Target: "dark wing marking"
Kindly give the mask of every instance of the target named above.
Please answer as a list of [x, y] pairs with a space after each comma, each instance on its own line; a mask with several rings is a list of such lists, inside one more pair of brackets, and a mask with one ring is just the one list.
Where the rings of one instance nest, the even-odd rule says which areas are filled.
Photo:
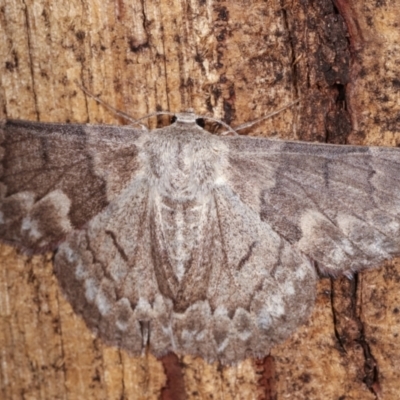
[[262, 219], [270, 224], [283, 237], [307, 255], [318, 262], [321, 269], [332, 274], [347, 273], [374, 266], [384, 261], [400, 254], [400, 149], [383, 147], [342, 146], [294, 142], [277, 141], [244, 137], [224, 139], [230, 148], [230, 165], [229, 182], [245, 203], [249, 204], [260, 213]]
[[140, 131], [122, 127], [69, 124], [55, 124], [24, 121], [5, 121], [0, 124], [1, 169], [0, 174], [0, 239], [29, 251], [39, 251], [51, 248], [55, 245], [72, 229], [82, 226], [105, 207], [113, 196], [129, 178], [135, 170], [136, 156], [137, 151], [134, 142]]

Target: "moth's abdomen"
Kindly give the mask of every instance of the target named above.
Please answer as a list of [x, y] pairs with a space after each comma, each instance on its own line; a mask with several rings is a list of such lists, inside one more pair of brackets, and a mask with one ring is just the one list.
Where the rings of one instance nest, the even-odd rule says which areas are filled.
[[210, 250], [212, 243], [211, 227], [213, 220], [210, 216], [212, 209], [211, 195], [197, 202], [176, 202], [164, 197], [156, 196], [154, 202], [154, 215], [152, 228], [152, 249], [155, 274], [161, 293], [172, 300], [175, 312], [183, 312], [192, 304], [205, 298], [207, 291], [207, 282], [209, 278], [211, 265], [210, 260]]
[[208, 201], [198, 202], [172, 202], [168, 199], [162, 197], [157, 205], [159, 207], [160, 229], [163, 233], [165, 244], [165, 248], [168, 260], [171, 265], [174, 275], [178, 282], [181, 282], [194, 257], [193, 253], [204, 240], [204, 227], [207, 221], [208, 213]]

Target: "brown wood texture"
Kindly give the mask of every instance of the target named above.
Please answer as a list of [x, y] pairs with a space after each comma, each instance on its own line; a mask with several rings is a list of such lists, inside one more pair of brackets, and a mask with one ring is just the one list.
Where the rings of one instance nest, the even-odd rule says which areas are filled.
[[[197, 113], [222, 119], [233, 126], [259, 117], [299, 97], [302, 103], [248, 130], [247, 134], [338, 143], [400, 145], [400, 85], [398, 59], [400, 44], [400, 19], [397, 1], [355, 0], [253, 0], [218, 1], [214, 0], [70, 0], [66, 1], [0, 0], [0, 117], [59, 122], [121, 123], [125, 122], [84, 94], [76, 83], [82, 84], [109, 104], [136, 117], [158, 110], [177, 111], [193, 107]], [[248, 360], [234, 367], [209, 365], [200, 359], [170, 355], [159, 361], [150, 355], [134, 358], [95, 339], [61, 294], [52, 270], [51, 255], [28, 257], [7, 246], [0, 247], [0, 399], [391, 399], [398, 399], [400, 390], [400, 261], [396, 260], [376, 270], [360, 274], [353, 279], [321, 280], [315, 310], [308, 323], [272, 352], [265, 360]]]

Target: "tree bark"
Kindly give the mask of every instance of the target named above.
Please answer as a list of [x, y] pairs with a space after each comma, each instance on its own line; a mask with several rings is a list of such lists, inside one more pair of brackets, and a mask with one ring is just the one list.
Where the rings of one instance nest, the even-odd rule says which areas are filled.
[[[301, 97], [301, 104], [246, 130], [245, 134], [335, 143], [396, 146], [400, 144], [398, 51], [400, 40], [397, 17], [398, 5], [395, 1], [317, 0], [239, 0], [235, 1], [201, 0], [121, 0], [109, 1], [87, 0], [62, 2], [23, 0], [0, 0], [0, 61], [0, 117], [41, 121], [121, 124], [126, 122], [83, 93], [79, 84], [114, 107], [137, 118], [157, 110], [178, 112], [191, 107], [200, 115], [210, 115], [234, 126], [261, 116]], [[3, 244], [0, 249], [0, 397], [4, 399], [216, 399], [397, 399], [400, 387], [400, 261], [396, 260], [373, 271], [359, 274], [352, 279], [321, 279], [315, 310], [309, 321], [284, 343], [274, 349], [265, 360], [247, 360], [233, 368], [210, 365], [198, 358], [169, 355], [158, 361], [150, 354], [134, 359], [119, 349], [108, 347], [94, 337], [62, 296], [52, 271], [51, 254], [28, 257]], [[164, 122], [150, 120], [150, 128]]]

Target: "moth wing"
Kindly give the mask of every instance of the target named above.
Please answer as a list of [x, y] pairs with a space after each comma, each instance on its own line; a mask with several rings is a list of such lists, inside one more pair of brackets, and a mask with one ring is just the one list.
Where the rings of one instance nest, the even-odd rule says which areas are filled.
[[[224, 363], [235, 363], [248, 356], [262, 356], [267, 354], [272, 345], [285, 339], [308, 315], [314, 303], [316, 274], [313, 264], [275, 232], [227, 186], [221, 186], [187, 212], [187, 217], [179, 224], [193, 230], [198, 225], [197, 234], [185, 236], [184, 247], [190, 250], [190, 255], [177, 259], [170, 247], [178, 235], [167, 222], [168, 205], [161, 206], [156, 192], [145, 179], [130, 183], [132, 184], [115, 201], [90, 221], [85, 229], [71, 233], [59, 249], [55, 258], [55, 271], [62, 287], [76, 312], [82, 315], [89, 327], [108, 343], [124, 348], [136, 355], [144, 351], [147, 345], [157, 357], [171, 351], [178, 353], [199, 355], [210, 361], [219, 360]], [[179, 262], [186, 259], [183, 277], [179, 275]], [[201, 217], [194, 223], [194, 215]]]
[[230, 185], [222, 185], [214, 189], [203, 234], [205, 238], [199, 251], [198, 262], [192, 264], [202, 270], [208, 267], [208, 273], [199, 280], [186, 281], [187, 293], [194, 293], [198, 285], [202, 285], [206, 290], [204, 296], [193, 303], [182, 314], [174, 313], [172, 321], [180, 353], [201, 355], [210, 361], [218, 360], [224, 364], [236, 363], [247, 357], [263, 357], [268, 354], [272, 346], [285, 340], [307, 318], [313, 307], [315, 298], [316, 272], [313, 264], [308, 258], [275, 232], [271, 226], [266, 222], [233, 191]]
[[121, 127], [69, 124], [55, 124], [24, 121], [3, 121], [0, 125], [1, 168], [0, 173], [0, 239], [31, 252], [40, 251], [53, 248], [71, 230], [82, 226], [107, 205], [136, 171], [137, 164], [135, 140], [141, 131]]
[[[163, 298], [160, 294], [154, 274], [154, 267], [151, 254], [151, 241], [149, 207], [149, 185], [138, 178], [103, 210], [91, 219], [83, 229], [72, 231], [56, 251], [54, 263], [55, 273], [66, 297], [70, 302], [76, 313], [82, 316], [89, 328], [100, 336], [106, 343], [118, 346], [126, 349], [135, 355], [140, 355], [146, 345], [146, 332], [149, 320], [153, 318], [165, 320], [169, 315]], [[169, 342], [163, 346], [168, 350]], [[159, 310], [159, 316], [154, 309]]]
[[317, 262], [320, 269], [332, 275], [343, 273], [350, 275], [352, 272], [375, 266], [384, 261], [400, 254], [400, 149], [396, 148], [329, 145], [239, 137], [225, 140], [230, 149], [230, 157], [228, 181], [242, 200], [259, 212], [262, 220], [267, 222], [284, 238], [291, 244]]

